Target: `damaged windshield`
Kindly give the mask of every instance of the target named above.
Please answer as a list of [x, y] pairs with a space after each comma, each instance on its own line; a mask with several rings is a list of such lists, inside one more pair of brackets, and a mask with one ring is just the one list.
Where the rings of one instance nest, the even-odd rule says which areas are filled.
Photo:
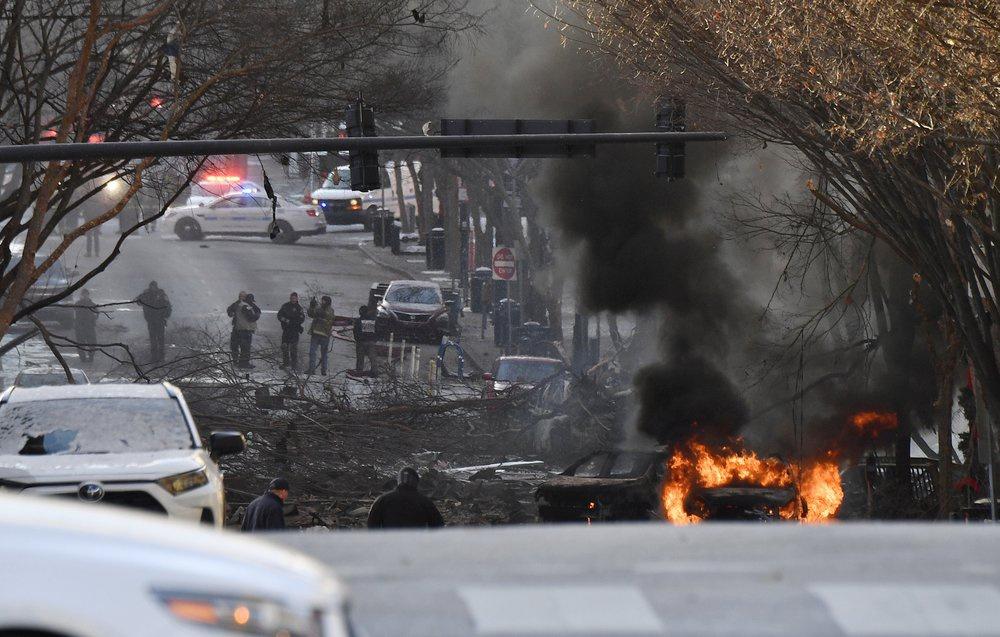
[[437, 288], [422, 286], [400, 286], [391, 288], [386, 292], [385, 299], [390, 302], [416, 304], [437, 305], [441, 304], [441, 298], [439, 290]]
[[171, 399], [94, 398], [82, 400], [67, 399], [3, 404], [0, 408], [0, 455], [40, 455], [142, 452], [193, 448], [194, 442], [179, 405]]

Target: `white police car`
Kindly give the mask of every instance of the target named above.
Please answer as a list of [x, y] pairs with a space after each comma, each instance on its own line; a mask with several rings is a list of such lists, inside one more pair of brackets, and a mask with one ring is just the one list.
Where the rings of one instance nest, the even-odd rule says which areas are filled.
[[163, 216], [164, 223], [173, 225], [174, 233], [182, 240], [200, 240], [204, 235], [269, 236], [277, 243], [293, 243], [302, 236], [326, 233], [326, 221], [314, 208], [294, 204], [280, 197], [272, 220], [272, 201], [261, 194], [238, 192], [216, 198], [207, 203], [169, 208]]

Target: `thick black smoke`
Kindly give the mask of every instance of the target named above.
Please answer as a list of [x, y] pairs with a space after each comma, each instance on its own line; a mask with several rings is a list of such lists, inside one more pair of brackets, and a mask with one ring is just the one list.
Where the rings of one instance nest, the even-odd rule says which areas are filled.
[[[541, 177], [533, 182], [533, 197], [560, 229], [561, 241], [574, 247], [579, 258], [574, 275], [582, 304], [591, 311], [637, 312], [663, 323], [657, 363], [637, 376], [636, 389], [641, 403], [638, 421], [640, 429], [665, 442], [695, 422], [702, 429], [735, 434], [748, 412], [737, 391], [721, 370], [729, 346], [744, 337], [749, 315], [739, 281], [726, 266], [718, 248], [720, 242], [711, 220], [717, 218], [703, 194], [719, 186], [718, 169], [732, 158], [732, 151], [723, 144], [688, 144], [687, 179], [672, 184], [654, 175], [656, 153], [652, 144], [598, 147], [596, 159], [545, 160]], [[546, 21], [520, 3], [480, 0], [490, 10], [492, 35], [477, 40], [464, 54], [453, 83], [448, 110], [452, 117], [593, 118], [599, 131], [651, 130], [656, 122], [652, 96], [641, 96], [625, 72], [600, 63], [571, 46], [561, 47], [556, 33], [540, 28]], [[699, 114], [691, 112], [687, 121], [691, 128]]]
[[[639, 429], [664, 443], [675, 441], [693, 428], [706, 436], [735, 435], [746, 420], [747, 408], [732, 383], [718, 367], [733, 339], [742, 337], [750, 314], [740, 285], [723, 260], [718, 247], [719, 239], [704, 222], [714, 213], [702, 202], [701, 189], [712, 187], [718, 156], [726, 148], [688, 146], [687, 179], [672, 184], [654, 175], [655, 159], [652, 145], [601, 147], [596, 160], [552, 163], [547, 167], [538, 193], [552, 208], [565, 237], [580, 246], [579, 280], [582, 303], [592, 311], [650, 311], [664, 315], [660, 363], [641, 371], [634, 380], [640, 401]], [[601, 103], [592, 112], [602, 129], [650, 130], [655, 114], [652, 100], [631, 101], [629, 110], [615, 109], [613, 104]], [[617, 84], [609, 77], [604, 86]]]

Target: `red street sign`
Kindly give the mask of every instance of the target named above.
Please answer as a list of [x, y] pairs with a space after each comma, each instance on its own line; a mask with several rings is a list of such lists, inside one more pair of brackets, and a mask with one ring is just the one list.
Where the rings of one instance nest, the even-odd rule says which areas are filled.
[[514, 250], [508, 247], [495, 247], [493, 250], [492, 263], [493, 280], [512, 281], [517, 280], [516, 256]]

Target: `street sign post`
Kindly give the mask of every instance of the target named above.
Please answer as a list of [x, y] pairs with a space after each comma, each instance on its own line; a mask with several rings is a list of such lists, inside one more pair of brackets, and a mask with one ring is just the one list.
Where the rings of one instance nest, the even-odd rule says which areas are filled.
[[[493, 248], [492, 259], [491, 261], [493, 280], [509, 282], [517, 280], [517, 270], [516, 253], [514, 249], [506, 246], [498, 246]], [[511, 298], [511, 286], [507, 284], [507, 325], [505, 349], [505, 354], [511, 354], [513, 341], [513, 302]]]
[[517, 276], [516, 255], [514, 249], [509, 247], [499, 246], [493, 248], [492, 263], [493, 280], [510, 281], [517, 281]]

